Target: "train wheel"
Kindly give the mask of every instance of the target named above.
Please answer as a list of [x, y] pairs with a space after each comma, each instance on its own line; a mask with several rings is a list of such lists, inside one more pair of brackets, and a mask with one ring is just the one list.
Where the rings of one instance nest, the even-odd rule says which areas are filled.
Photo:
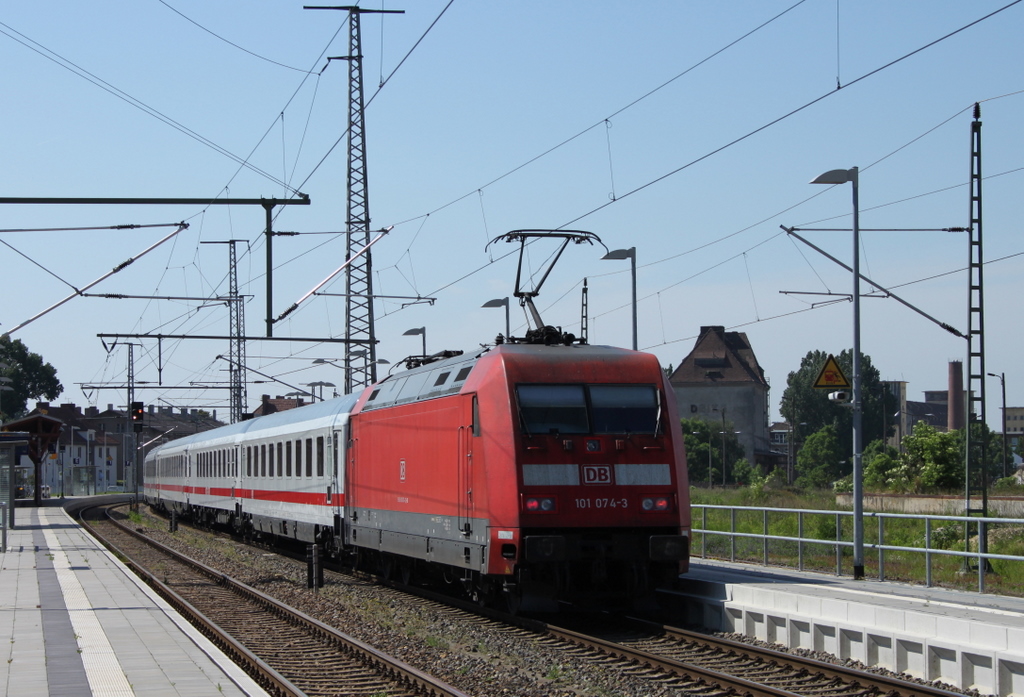
[[412, 581], [414, 566], [414, 562], [406, 560], [399, 564], [399, 571], [402, 584], [408, 586]]
[[381, 574], [384, 579], [390, 581], [394, 580], [397, 563], [396, 559], [391, 554], [385, 554], [381, 564]]

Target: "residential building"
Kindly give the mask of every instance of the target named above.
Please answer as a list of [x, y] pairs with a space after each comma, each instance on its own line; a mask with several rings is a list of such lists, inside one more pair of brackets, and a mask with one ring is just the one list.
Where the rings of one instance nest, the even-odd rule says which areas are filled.
[[684, 418], [699, 418], [712, 424], [713, 429], [734, 431], [750, 463], [769, 469], [774, 463], [769, 439], [768, 416], [769, 385], [745, 333], [739, 332], [726, 332], [723, 326], [703, 326], [693, 349], [671, 374], [670, 381], [676, 396], [680, 414]]

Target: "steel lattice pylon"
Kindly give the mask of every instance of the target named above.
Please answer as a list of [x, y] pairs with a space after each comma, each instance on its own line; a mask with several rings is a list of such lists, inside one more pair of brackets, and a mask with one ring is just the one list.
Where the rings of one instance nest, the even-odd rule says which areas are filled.
[[241, 421], [246, 410], [247, 399], [246, 388], [246, 369], [244, 306], [243, 298], [239, 295], [235, 244], [238, 240], [229, 240], [229, 298], [228, 302], [230, 327], [229, 332], [230, 340], [229, 353], [230, 365], [229, 369], [230, 383], [230, 417], [232, 424]]
[[[347, 258], [351, 259], [370, 242], [370, 219], [368, 197], [362, 61], [359, 17], [362, 12], [359, 8], [350, 8], [349, 23], [349, 91], [347, 201]], [[345, 393], [351, 393], [354, 387], [368, 385], [376, 380], [376, 357], [374, 328], [371, 250], [367, 250], [349, 265], [346, 275], [346, 323], [345, 338], [351, 342], [344, 358], [345, 376]], [[365, 342], [365, 349], [351, 350], [353, 343]]]
[[[985, 374], [983, 267], [981, 134], [980, 105], [976, 103], [971, 130], [970, 214], [969, 241], [969, 302], [967, 383], [966, 400], [967, 410], [964, 441], [965, 473], [965, 515], [986, 517], [988, 513], [985, 422]], [[987, 535], [983, 524], [978, 525], [978, 552], [987, 553]], [[969, 548], [971, 525], [966, 523], [965, 538]], [[989, 566], [986, 559], [980, 566], [983, 570]], [[965, 557], [965, 565], [970, 564]]]

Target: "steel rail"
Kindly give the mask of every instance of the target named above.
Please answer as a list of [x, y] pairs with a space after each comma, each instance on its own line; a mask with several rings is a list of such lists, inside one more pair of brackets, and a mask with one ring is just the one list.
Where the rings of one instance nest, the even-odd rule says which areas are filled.
[[816, 672], [829, 679], [837, 678], [848, 683], [857, 683], [869, 689], [875, 689], [881, 694], [898, 694], [902, 697], [962, 697], [961, 693], [946, 690], [925, 684], [910, 682], [904, 679], [860, 670], [812, 658], [720, 637], [713, 636], [630, 616], [628, 620], [648, 629], [661, 632], [666, 636], [677, 641], [707, 646], [724, 651], [745, 654], [751, 657]]
[[[109, 507], [107, 511], [108, 520], [120, 530], [216, 581], [223, 586], [263, 606], [294, 624], [304, 627], [312, 634], [331, 644], [344, 653], [356, 658], [376, 671], [405, 684], [418, 693], [435, 697], [468, 697], [465, 693], [367, 644], [282, 603], [274, 598], [178, 552], [129, 528], [111, 517]], [[226, 652], [234, 658], [235, 652], [248, 663], [251, 655], [262, 676], [264, 668], [272, 673], [266, 678], [271, 685], [281, 683], [282, 689], [293, 690], [279, 693], [285, 695], [303, 695], [301, 691], [228, 635], [223, 635], [230, 641], [231, 650]], [[187, 611], [186, 615], [195, 615], [201, 622], [221, 636], [221, 630], [179, 596], [178, 601]], [[162, 593], [177, 597], [176, 593], [150, 574], [141, 569], [144, 576]], [[105, 545], [110, 546], [99, 533], [90, 529]], [[137, 565], [131, 564], [132, 570], [140, 570]]]

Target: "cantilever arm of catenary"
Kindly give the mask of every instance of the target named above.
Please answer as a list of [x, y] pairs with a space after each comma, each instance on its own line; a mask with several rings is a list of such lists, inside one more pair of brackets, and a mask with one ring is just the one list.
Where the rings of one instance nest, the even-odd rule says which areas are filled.
[[128, 259], [97, 279], [39, 313], [9, 330], [5, 334], [11, 334], [66, 303], [75, 297], [81, 295], [87, 290], [95, 286], [104, 280], [117, 273], [162, 244], [190, 226], [186, 222], [180, 222], [176, 230], [161, 239], [135, 256]]
[[[862, 274], [859, 274], [860, 278], [888, 296], [958, 337], [964, 339], [968, 337], [954, 327], [931, 316]], [[780, 225], [788, 234], [794, 237], [843, 268], [852, 273], [852, 268], [799, 235], [794, 231], [795, 229]]]
[[353, 256], [345, 262], [316, 286], [288, 308], [274, 321], [278, 322], [282, 320], [297, 308], [303, 302], [313, 295], [320, 289], [363, 254], [372, 246], [384, 236], [392, 230], [394, 226], [389, 226], [380, 230], [378, 235], [364, 246], [353, 254]]

